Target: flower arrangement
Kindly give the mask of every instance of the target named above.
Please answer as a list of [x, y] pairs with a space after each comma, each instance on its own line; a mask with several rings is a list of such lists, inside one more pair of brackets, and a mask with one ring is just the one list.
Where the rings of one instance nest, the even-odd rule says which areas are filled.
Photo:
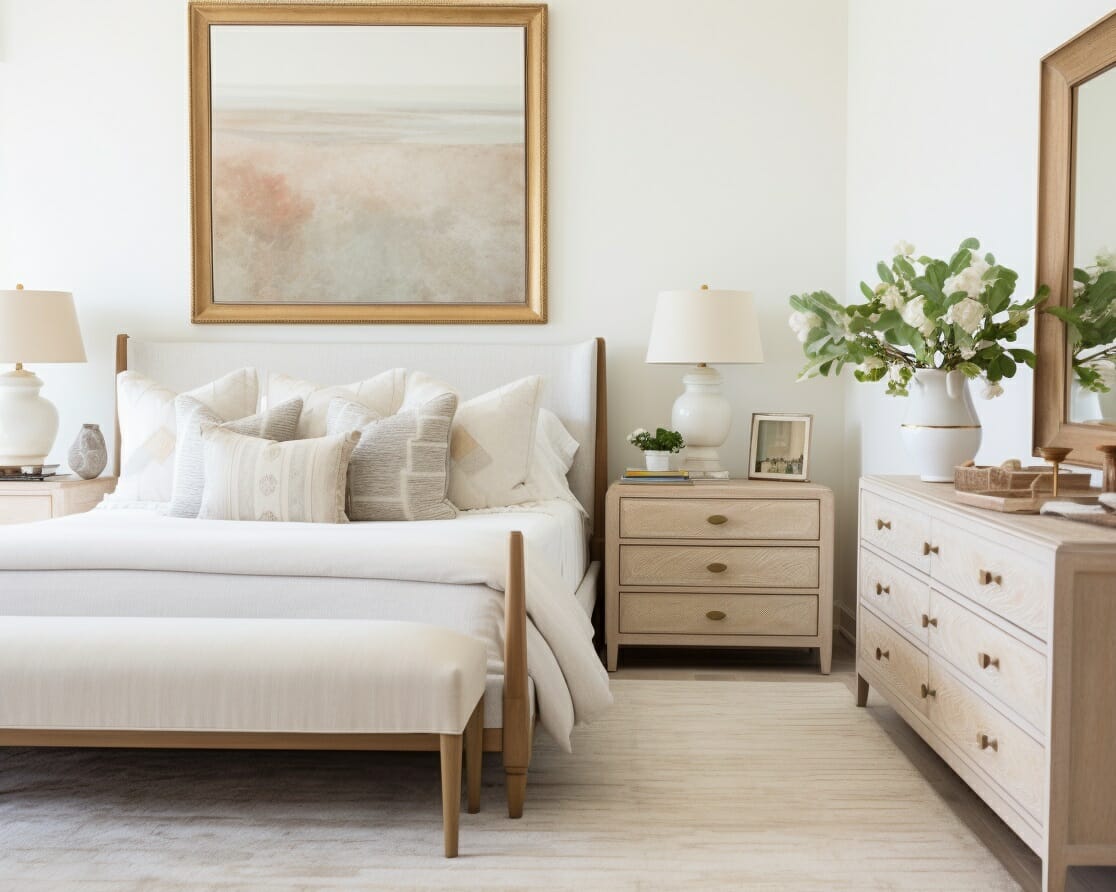
[[887, 378], [887, 394], [905, 397], [916, 369], [960, 370], [968, 379], [983, 378], [985, 399], [1003, 394], [1002, 379], [1014, 377], [1019, 363], [1034, 367], [1033, 351], [1009, 346], [1029, 320], [1031, 311], [1045, 300], [1049, 290], [1043, 285], [1029, 301], [1012, 303], [1018, 273], [996, 263], [992, 254], [979, 254], [980, 242], [974, 238], [964, 240], [949, 261], [914, 255], [914, 246], [900, 241], [890, 265], [881, 261], [877, 266], [879, 281], [874, 287], [860, 283], [865, 302], [844, 306], [825, 291], [790, 296], [793, 311], [789, 321], [809, 359], [798, 380], [840, 372], [846, 364], [854, 364], [857, 381], [877, 381]]
[[1073, 302], [1069, 307], [1055, 306], [1048, 307], [1044, 310], [1065, 322], [1069, 330], [1071, 341], [1071, 361], [1075, 378], [1084, 390], [1106, 394], [1116, 387], [1116, 252], [1104, 250], [1097, 254], [1094, 266], [1074, 269]]
[[628, 435], [627, 440], [642, 451], [657, 451], [673, 453], [678, 453], [685, 445], [682, 435], [678, 432], [665, 429], [660, 427], [653, 434], [645, 429], [639, 428]]

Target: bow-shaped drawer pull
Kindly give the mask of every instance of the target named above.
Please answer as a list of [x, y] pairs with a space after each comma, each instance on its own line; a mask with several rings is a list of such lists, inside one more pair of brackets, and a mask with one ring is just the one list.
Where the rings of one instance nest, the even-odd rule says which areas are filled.
[[923, 542], [923, 556], [934, 555], [939, 555], [940, 551], [939, 546], [935, 546], [928, 542]]
[[875, 590], [877, 595], [890, 594], [890, 586], [885, 586], [881, 583], [877, 582], [875, 586]]
[[877, 530], [887, 529], [891, 531], [892, 525], [891, 521], [886, 521], [882, 519], [877, 518], [876, 522]]
[[924, 629], [930, 626], [938, 627], [939, 622], [937, 618], [933, 618], [926, 614], [922, 614], [921, 619], [921, 624]]
[[989, 653], [979, 652], [978, 655], [978, 660], [979, 664], [982, 669], [987, 669], [991, 667], [998, 669], [1000, 668], [1000, 661], [998, 657], [992, 657]]
[[711, 610], [706, 613], [706, 617], [710, 620], [715, 621], [720, 621], [726, 619], [726, 613], [718, 610]]
[[878, 647], [875, 650], [875, 657], [877, 661], [884, 659], [890, 659], [890, 655], [889, 650], [883, 650]]
[[981, 750], [985, 750], [989, 749], [998, 752], [998, 740], [985, 733], [978, 733], [978, 744]]
[[707, 565], [706, 569], [712, 573], [724, 573], [727, 569], [727, 565], [723, 563], [715, 562]]
[[980, 569], [979, 574], [979, 583], [982, 585], [987, 585], [991, 584], [1002, 585], [1002, 576], [998, 574], [994, 574], [990, 571], [984, 569]]
[[922, 699], [936, 698], [937, 692], [936, 690], [929, 687], [926, 683], [920, 685], [920, 691]]
[[722, 525], [726, 523], [728, 518], [725, 515], [715, 514], [707, 517], [707, 522], [712, 525]]

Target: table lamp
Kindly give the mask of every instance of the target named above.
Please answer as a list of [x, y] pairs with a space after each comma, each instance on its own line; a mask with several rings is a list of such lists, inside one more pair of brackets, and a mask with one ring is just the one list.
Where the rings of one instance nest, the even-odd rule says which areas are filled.
[[0, 363], [15, 363], [15, 370], [0, 374], [0, 467], [11, 468], [43, 465], [53, 445], [58, 430], [58, 414], [53, 404], [39, 394], [44, 382], [36, 375], [23, 367], [23, 362], [84, 362], [86, 358], [72, 296], [69, 292], [24, 290], [21, 284], [14, 290], [0, 290]]
[[752, 297], [748, 292], [710, 289], [704, 286], [698, 291], [667, 291], [659, 294], [654, 314], [646, 363], [684, 364], [697, 366], [683, 376], [684, 391], [673, 404], [671, 426], [681, 433], [686, 443], [684, 466], [692, 478], [728, 478], [728, 473], [721, 465], [718, 449], [726, 440], [731, 427], [732, 413], [731, 405], [722, 392], [722, 376], [709, 364], [762, 363], [763, 357], [759, 328]]

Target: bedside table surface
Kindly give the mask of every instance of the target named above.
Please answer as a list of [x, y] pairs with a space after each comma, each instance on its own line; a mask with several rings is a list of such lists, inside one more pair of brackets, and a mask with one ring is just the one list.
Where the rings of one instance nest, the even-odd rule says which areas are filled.
[[74, 475], [57, 475], [46, 480], [38, 481], [0, 479], [0, 494], [19, 494], [40, 493], [77, 487], [114, 487], [117, 478], [110, 476], [105, 476], [89, 479], [84, 479]]
[[0, 480], [0, 524], [34, 522], [87, 511], [95, 507], [102, 499], [104, 495], [113, 491], [118, 479], [109, 475], [86, 480], [73, 475], [59, 475], [44, 481]]

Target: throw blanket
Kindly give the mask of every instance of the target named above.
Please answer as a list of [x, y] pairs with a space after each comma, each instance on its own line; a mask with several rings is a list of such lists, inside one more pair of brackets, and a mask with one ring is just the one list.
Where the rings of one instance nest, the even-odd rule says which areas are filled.
[[451, 521], [330, 524], [243, 522], [171, 518], [149, 510], [98, 510], [40, 523], [8, 526], [0, 540], [0, 570], [146, 570], [180, 572], [402, 580], [455, 584], [482, 584], [503, 592], [506, 580], [508, 531], [523, 528], [525, 537], [529, 673], [535, 684], [541, 725], [569, 752], [573, 725], [591, 720], [611, 703], [607, 674], [592, 645], [592, 625], [546, 553], [545, 543], [533, 543], [524, 514], [482, 514]]

